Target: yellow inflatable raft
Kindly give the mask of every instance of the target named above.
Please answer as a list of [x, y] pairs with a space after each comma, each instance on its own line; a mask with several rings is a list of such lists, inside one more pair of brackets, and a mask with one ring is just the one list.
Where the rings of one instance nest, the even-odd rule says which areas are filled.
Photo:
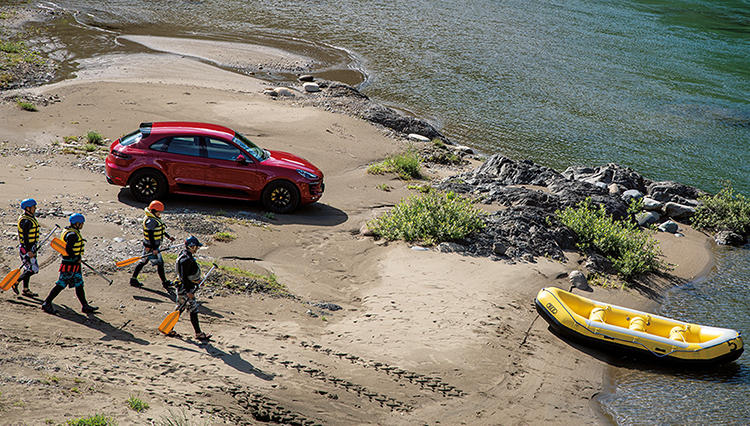
[[552, 327], [562, 334], [590, 343], [620, 350], [626, 349], [637, 354], [644, 355], [657, 359], [685, 363], [708, 364], [732, 361], [738, 358], [744, 350], [740, 333], [735, 330], [690, 324], [664, 317], [593, 300], [553, 287], [548, 287], [539, 291], [535, 301], [537, 311]]

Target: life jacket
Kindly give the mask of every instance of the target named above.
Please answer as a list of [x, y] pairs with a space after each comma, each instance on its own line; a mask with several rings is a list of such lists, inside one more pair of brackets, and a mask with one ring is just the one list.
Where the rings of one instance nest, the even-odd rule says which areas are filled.
[[[38, 222], [34, 216], [25, 212], [19, 217], [18, 224], [18, 232], [19, 240], [21, 244], [25, 244], [27, 241], [30, 246], [34, 244], [38, 241], [39, 235], [39, 226]], [[26, 233], [21, 227], [21, 223], [24, 219], [29, 220], [32, 225]]]
[[77, 237], [77, 242], [72, 246], [73, 253], [71, 253], [67, 256], [63, 256], [63, 262], [68, 261], [77, 261], [76, 257], [81, 257], [84, 252], [84, 247], [85, 241], [78, 230], [71, 227], [67, 227], [62, 231], [61, 238], [62, 240], [67, 242], [66, 238], [70, 233], [74, 233]]
[[[146, 216], [143, 221], [143, 239], [144, 245], [151, 247], [152, 244], [154, 248], [159, 246], [164, 236], [166, 227], [162, 221], [147, 208], [144, 209]], [[147, 221], [152, 220], [156, 221], [156, 226], [152, 229], [147, 229]], [[152, 243], [152, 237], [153, 239], [153, 244]]]

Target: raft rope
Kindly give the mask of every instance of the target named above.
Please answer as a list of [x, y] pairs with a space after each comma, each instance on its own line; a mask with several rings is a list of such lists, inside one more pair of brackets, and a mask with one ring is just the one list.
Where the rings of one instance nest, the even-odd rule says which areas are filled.
[[[655, 352], [639, 341], [635, 340], [631, 341], [613, 336], [610, 336], [591, 329], [587, 326], [577, 321], [576, 319], [567, 308], [567, 307], [555, 294], [550, 291], [545, 289], [549, 294], [557, 300], [566, 312], [575, 323], [587, 330], [591, 333], [595, 335], [603, 336], [609, 339], [618, 340], [628, 343], [626, 342], [637, 344], [641, 346], [650, 352], [654, 355], [659, 358], [670, 355], [675, 352], [697, 352], [700, 350], [709, 349], [707, 348], [702, 348], [695, 350], [674, 349], [671, 351], [663, 354]], [[718, 344], [725, 343], [722, 342]]]

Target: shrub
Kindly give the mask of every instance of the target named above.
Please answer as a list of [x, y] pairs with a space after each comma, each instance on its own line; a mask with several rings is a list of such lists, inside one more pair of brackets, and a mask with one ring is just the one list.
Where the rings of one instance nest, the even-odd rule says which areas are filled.
[[461, 239], [474, 232], [484, 229], [483, 212], [472, 205], [470, 200], [461, 197], [452, 192], [442, 193], [435, 191], [430, 191], [422, 195], [412, 196], [405, 200], [400, 201], [392, 210], [368, 223], [369, 228], [377, 235], [388, 240], [395, 240], [399, 239], [418, 242], [428, 245], [432, 245], [441, 242]]
[[25, 47], [23, 42], [0, 41], [0, 51], [7, 53], [20, 53]]
[[374, 164], [368, 167], [367, 171], [371, 174], [375, 174], [396, 173], [401, 179], [408, 180], [415, 178], [417, 179], [422, 177], [421, 172], [421, 160], [415, 150], [409, 148], [405, 153], [392, 155], [387, 158], [382, 162]]
[[87, 134], [87, 139], [89, 143], [97, 145], [103, 145], [103, 139], [102, 135], [95, 131], [89, 131]]
[[621, 277], [628, 279], [643, 273], [661, 269], [666, 266], [659, 260], [660, 252], [657, 241], [652, 238], [645, 232], [638, 229], [636, 225], [630, 222], [615, 221], [612, 216], [608, 215], [602, 205], [595, 208], [591, 203], [591, 199], [586, 199], [575, 208], [569, 207], [561, 211], [557, 210], [556, 215], [561, 222], [578, 235], [578, 247], [584, 251], [595, 249], [599, 251], [612, 262], [614, 268]]
[[89, 417], [72, 420], [68, 420], [67, 423], [68, 426], [111, 426], [116, 425], [116, 422], [112, 419], [99, 414]]
[[38, 111], [38, 109], [34, 104], [29, 102], [23, 101], [19, 99], [17, 102], [18, 106], [22, 108], [24, 110], [33, 112]]
[[728, 181], [723, 184], [722, 188], [716, 195], [708, 195], [698, 198], [703, 204], [696, 208], [696, 212], [692, 220], [693, 226], [699, 229], [705, 229], [717, 231], [724, 230], [732, 231], [744, 235], [750, 234], [750, 200], [741, 194], [736, 194], [730, 182]]
[[135, 411], [140, 413], [148, 409], [149, 408], [149, 404], [145, 402], [140, 399], [133, 396], [130, 396], [128, 400], [127, 401], [129, 407]]
[[221, 242], [230, 242], [237, 238], [236, 237], [235, 235], [229, 232], [218, 232], [213, 235], [214, 240]]
[[87, 144], [83, 147], [86, 152], [92, 152], [97, 150], [98, 148], [98, 146], [94, 144], [88, 143], [90, 144]]

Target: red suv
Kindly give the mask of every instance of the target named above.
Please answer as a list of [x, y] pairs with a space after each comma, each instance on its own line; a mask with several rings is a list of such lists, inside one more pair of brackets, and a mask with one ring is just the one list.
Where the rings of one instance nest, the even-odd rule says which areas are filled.
[[266, 209], [278, 213], [287, 213], [302, 205], [317, 201], [322, 195], [324, 188], [322, 172], [311, 163], [290, 153], [265, 150], [257, 146], [241, 134], [223, 126], [191, 122], [156, 122], [152, 123], [141, 123], [139, 129], [120, 138], [111, 145], [106, 161], [106, 175], [108, 183], [129, 187], [134, 198], [143, 203], [162, 198], [168, 193], [214, 196], [234, 199], [261, 200]]

